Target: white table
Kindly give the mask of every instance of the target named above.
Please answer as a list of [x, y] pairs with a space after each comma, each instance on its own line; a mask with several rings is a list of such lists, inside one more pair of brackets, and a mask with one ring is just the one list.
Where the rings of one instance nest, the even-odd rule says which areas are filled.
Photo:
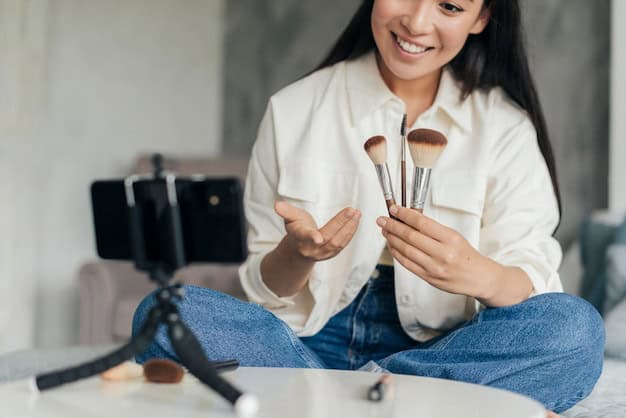
[[[298, 418], [407, 417], [545, 418], [545, 411], [539, 403], [525, 397], [509, 392], [476, 385], [438, 379], [398, 375], [393, 376], [396, 385], [394, 399], [376, 403], [366, 400], [367, 389], [381, 376], [373, 373], [329, 370], [257, 368], [241, 368], [223, 375], [242, 389], [257, 395], [260, 400], [259, 418], [294, 417]], [[160, 417], [233, 417], [234, 413], [229, 405], [190, 375], [186, 375], [182, 383], [170, 385], [148, 383], [140, 379], [122, 383], [102, 381], [98, 376], [38, 394], [32, 394], [24, 381], [8, 383], [0, 386], [0, 418], [13, 417], [49, 418], [96, 417], [118, 418], [137, 417], [155, 418]]]

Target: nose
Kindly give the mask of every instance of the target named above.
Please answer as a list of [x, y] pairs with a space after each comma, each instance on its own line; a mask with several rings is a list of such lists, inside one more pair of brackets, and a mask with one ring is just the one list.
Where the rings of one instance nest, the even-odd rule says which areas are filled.
[[402, 18], [402, 23], [407, 29], [411, 35], [419, 35], [431, 31], [433, 26], [432, 14], [434, 10], [434, 6], [435, 2], [419, 0], [417, 1], [411, 2], [411, 6], [407, 10], [405, 14]]

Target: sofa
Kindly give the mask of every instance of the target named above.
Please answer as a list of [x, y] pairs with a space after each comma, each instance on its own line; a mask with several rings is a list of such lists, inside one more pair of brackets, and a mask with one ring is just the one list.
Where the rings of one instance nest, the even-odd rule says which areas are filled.
[[[92, 261], [82, 266], [79, 273], [80, 309], [80, 343], [87, 345], [96, 345], [122, 343], [130, 337], [133, 313], [141, 299], [155, 287], [144, 273], [136, 271], [130, 262]], [[603, 373], [593, 393], [586, 399], [562, 415], [571, 418], [596, 417], [626, 417], [626, 358], [622, 359], [613, 356], [606, 359]], [[176, 276], [176, 281], [215, 289], [243, 299], [244, 295], [238, 281], [238, 265], [198, 264], [181, 269]], [[588, 256], [580, 242], [576, 242], [566, 251], [560, 271], [566, 292], [590, 297], [589, 288], [598, 295], [604, 291], [593, 285], [593, 272], [585, 271], [580, 255]], [[245, 180], [247, 160], [187, 160], [165, 159], [165, 168], [182, 175], [200, 173], [212, 176], [235, 176]], [[622, 218], [599, 212], [592, 217], [596, 223], [613, 228]], [[150, 158], [144, 157], [139, 159], [135, 171], [142, 173], [151, 172]], [[607, 341], [616, 340], [607, 332]], [[626, 310], [623, 323], [626, 323]]]

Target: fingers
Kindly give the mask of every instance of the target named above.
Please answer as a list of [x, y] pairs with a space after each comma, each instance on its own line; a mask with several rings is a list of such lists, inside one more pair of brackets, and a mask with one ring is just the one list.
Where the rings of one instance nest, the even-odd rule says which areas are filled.
[[395, 205], [389, 211], [399, 220], [410, 226], [414, 229], [421, 232], [439, 242], [445, 242], [450, 235], [450, 229], [428, 217], [422, 214], [416, 210], [402, 207]]
[[318, 232], [320, 240], [316, 242], [316, 249], [309, 248], [311, 254], [315, 254], [314, 258], [321, 260], [329, 259], [335, 256], [347, 246], [353, 237], [359, 225], [361, 216], [360, 211], [354, 209], [346, 208], [340, 212], [320, 230]]
[[427, 254], [432, 257], [441, 253], [442, 249], [442, 244], [436, 240], [422, 232], [400, 221], [385, 217], [381, 217], [377, 219], [377, 223], [382, 229], [383, 234], [396, 237]]
[[347, 207], [342, 210], [338, 213], [321, 228], [320, 227], [320, 231], [326, 240], [330, 240], [347, 224], [356, 216], [360, 216], [360, 212], [353, 208]]
[[391, 248], [390, 251], [393, 257], [402, 265], [408, 270], [414, 273], [422, 279], [431, 285], [440, 289], [444, 291], [451, 292], [453, 291], [447, 285], [447, 281], [433, 276], [420, 265], [416, 263], [404, 255], [395, 248]]
[[311, 219], [311, 215], [303, 209], [291, 205], [285, 201], [276, 201], [274, 205], [275, 212], [284, 219], [286, 223], [292, 222], [300, 220]]
[[320, 245], [324, 243], [324, 238], [320, 232], [320, 231], [302, 222], [295, 222], [286, 224], [286, 229], [289, 234], [294, 237], [297, 241], [310, 244]]
[[412, 261], [394, 248], [390, 248], [390, 252], [395, 259], [408, 270], [414, 273], [424, 280], [430, 283], [430, 278], [426, 271], [423, 267], [416, 263]]
[[427, 271], [434, 272], [439, 268], [437, 263], [428, 255], [419, 249], [407, 243], [401, 239], [393, 235], [384, 232], [385, 237], [389, 243], [390, 249], [394, 249], [401, 255], [416, 264], [420, 266]]
[[349, 243], [353, 237], [357, 229], [360, 222], [361, 215], [359, 211], [355, 211], [357, 212], [345, 223], [343, 225], [333, 236], [329, 238], [325, 245], [325, 246], [329, 247], [334, 250], [340, 250], [346, 247]]
[[296, 227], [291, 231], [295, 238], [303, 242], [308, 242], [317, 245], [322, 245], [324, 242], [324, 238], [320, 232], [316, 229], [309, 228], [303, 227]]
[[284, 201], [277, 201], [274, 206], [276, 213], [284, 219], [287, 232], [298, 243], [301, 253], [318, 260], [330, 258], [338, 254], [350, 241], [357, 230], [361, 215], [359, 211], [353, 208], [345, 208], [338, 213], [323, 227], [318, 230], [313, 218], [306, 210], [298, 208]]

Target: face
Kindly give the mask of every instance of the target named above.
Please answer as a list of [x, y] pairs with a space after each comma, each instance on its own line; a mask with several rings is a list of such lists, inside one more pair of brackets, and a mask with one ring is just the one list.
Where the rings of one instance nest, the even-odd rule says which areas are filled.
[[460, 52], [469, 35], [480, 33], [488, 23], [488, 12], [483, 9], [483, 0], [374, 0], [371, 21], [374, 38], [382, 61], [391, 76], [403, 80], [413, 80], [437, 73]]

